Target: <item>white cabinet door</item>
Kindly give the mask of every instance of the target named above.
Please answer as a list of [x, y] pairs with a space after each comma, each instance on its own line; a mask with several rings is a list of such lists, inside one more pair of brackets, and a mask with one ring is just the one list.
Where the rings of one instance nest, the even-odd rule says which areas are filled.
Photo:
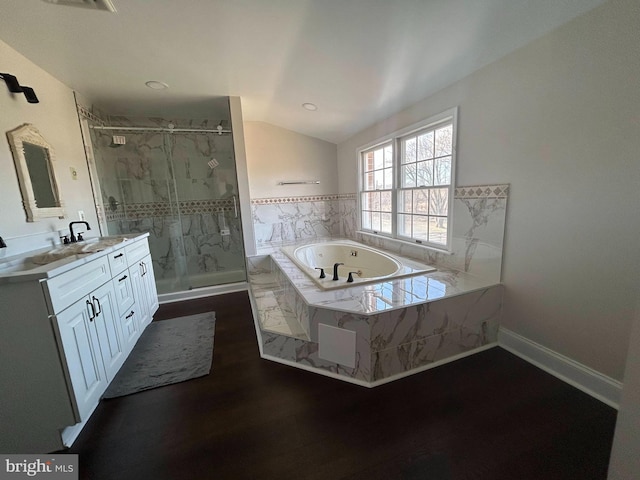
[[143, 330], [152, 320], [153, 315], [158, 309], [158, 299], [151, 256], [149, 254], [129, 267], [129, 273], [133, 287], [135, 300], [135, 310], [141, 330]]
[[151, 256], [147, 255], [142, 261], [143, 271], [142, 277], [144, 280], [146, 288], [148, 315], [148, 321], [151, 322], [153, 316], [159, 307], [158, 297]]
[[156, 280], [153, 275], [153, 264], [151, 261], [151, 255], [147, 255], [140, 263], [142, 264], [142, 280], [144, 288], [144, 295], [146, 299], [145, 306], [147, 310], [145, 316], [148, 324], [153, 320], [153, 315], [158, 309], [158, 291], [156, 288]]
[[95, 317], [95, 308], [89, 299], [86, 297], [52, 318], [57, 326], [57, 331], [60, 337], [64, 358], [63, 362], [70, 380], [70, 386], [73, 393], [72, 401], [76, 410], [77, 420], [82, 421], [86, 420], [108, 385], [107, 377], [104, 368], [99, 345], [97, 328], [94, 321]]
[[134, 319], [138, 324], [141, 333], [151, 320], [149, 313], [148, 299], [146, 281], [143, 275], [144, 271], [142, 261], [139, 261], [129, 267], [129, 274], [131, 278], [131, 282], [133, 287], [134, 297], [135, 301], [133, 310], [135, 311]]
[[122, 339], [120, 323], [120, 315], [117, 307], [116, 294], [112, 283], [108, 282], [101, 287], [90, 294], [90, 299], [94, 306], [96, 311], [96, 315], [94, 322], [96, 326], [100, 351], [108, 381], [111, 381], [124, 362], [128, 353]]

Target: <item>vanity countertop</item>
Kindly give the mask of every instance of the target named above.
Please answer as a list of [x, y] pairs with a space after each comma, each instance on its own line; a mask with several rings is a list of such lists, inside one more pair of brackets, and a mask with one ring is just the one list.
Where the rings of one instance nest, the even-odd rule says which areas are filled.
[[[59, 259], [43, 265], [33, 262], [33, 258], [42, 257], [53, 250], [60, 250], [62, 246], [31, 251], [9, 258], [0, 261], [0, 285], [3, 284], [45, 279], [54, 277], [112, 252], [129, 244], [150, 236], [148, 232], [140, 234], [132, 234], [104, 237], [89, 238], [75, 245], [83, 245], [90, 246], [102, 242], [106, 245], [102, 250], [83, 253], [74, 253]], [[119, 243], [112, 243], [120, 239]]]

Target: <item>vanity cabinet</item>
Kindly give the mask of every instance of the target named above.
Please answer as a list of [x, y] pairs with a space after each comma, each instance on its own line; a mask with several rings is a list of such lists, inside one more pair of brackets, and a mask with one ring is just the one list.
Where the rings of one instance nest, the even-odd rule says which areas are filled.
[[[86, 422], [100, 398], [130, 353], [145, 327], [150, 323], [158, 307], [153, 270], [149, 276], [151, 260], [147, 239], [123, 244], [106, 255], [42, 283], [48, 293], [53, 312], [53, 325], [58, 337], [70, 385], [71, 398], [78, 422]], [[99, 288], [89, 291], [97, 283], [103, 283]], [[66, 306], [71, 299], [75, 300], [73, 304]], [[154, 286], [153, 291], [149, 285], [150, 281]]]
[[28, 453], [50, 452], [71, 445], [94, 410], [104, 392], [123, 364], [159, 306], [147, 238], [149, 234], [143, 234], [96, 253], [74, 257], [19, 275], [0, 277], [0, 384], [4, 392], [0, 397], [0, 450]]

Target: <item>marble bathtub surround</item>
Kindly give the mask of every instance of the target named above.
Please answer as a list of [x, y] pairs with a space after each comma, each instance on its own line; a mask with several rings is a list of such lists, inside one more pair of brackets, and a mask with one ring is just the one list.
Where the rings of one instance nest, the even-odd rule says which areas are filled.
[[391, 252], [443, 268], [460, 271], [497, 282], [500, 281], [507, 202], [510, 188], [508, 184], [487, 185], [456, 187], [453, 203], [453, 218], [452, 227], [453, 243], [451, 252], [439, 252], [422, 246], [361, 232], [357, 228], [357, 203], [355, 194], [330, 195], [253, 199], [251, 206], [257, 249], [264, 251], [284, 245], [326, 238], [349, 238]]
[[[269, 358], [370, 386], [401, 376], [419, 371], [495, 344], [502, 305], [502, 286], [490, 280], [484, 280], [464, 272], [444, 270], [378, 284], [350, 287], [340, 290], [320, 291], [291, 260], [280, 252], [275, 251], [270, 254], [249, 258], [249, 278], [263, 356]], [[318, 327], [321, 323], [356, 333], [355, 367], [330, 362], [319, 357]], [[290, 333], [286, 327], [297, 322]]]

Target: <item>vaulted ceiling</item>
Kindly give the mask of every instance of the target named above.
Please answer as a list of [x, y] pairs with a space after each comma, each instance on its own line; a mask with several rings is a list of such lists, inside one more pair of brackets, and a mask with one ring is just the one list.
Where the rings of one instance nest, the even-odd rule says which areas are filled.
[[[456, 81], [597, 6], [605, 0], [171, 0], [111, 0], [118, 13], [51, 4], [49, 0], [2, 0], [0, 7], [0, 39], [75, 90], [112, 114], [203, 116], [211, 98], [230, 95], [242, 97], [244, 120], [262, 121], [336, 143]], [[153, 91], [144, 85], [149, 79], [168, 83], [169, 89]], [[306, 101], [318, 105], [316, 112], [301, 108]]]

